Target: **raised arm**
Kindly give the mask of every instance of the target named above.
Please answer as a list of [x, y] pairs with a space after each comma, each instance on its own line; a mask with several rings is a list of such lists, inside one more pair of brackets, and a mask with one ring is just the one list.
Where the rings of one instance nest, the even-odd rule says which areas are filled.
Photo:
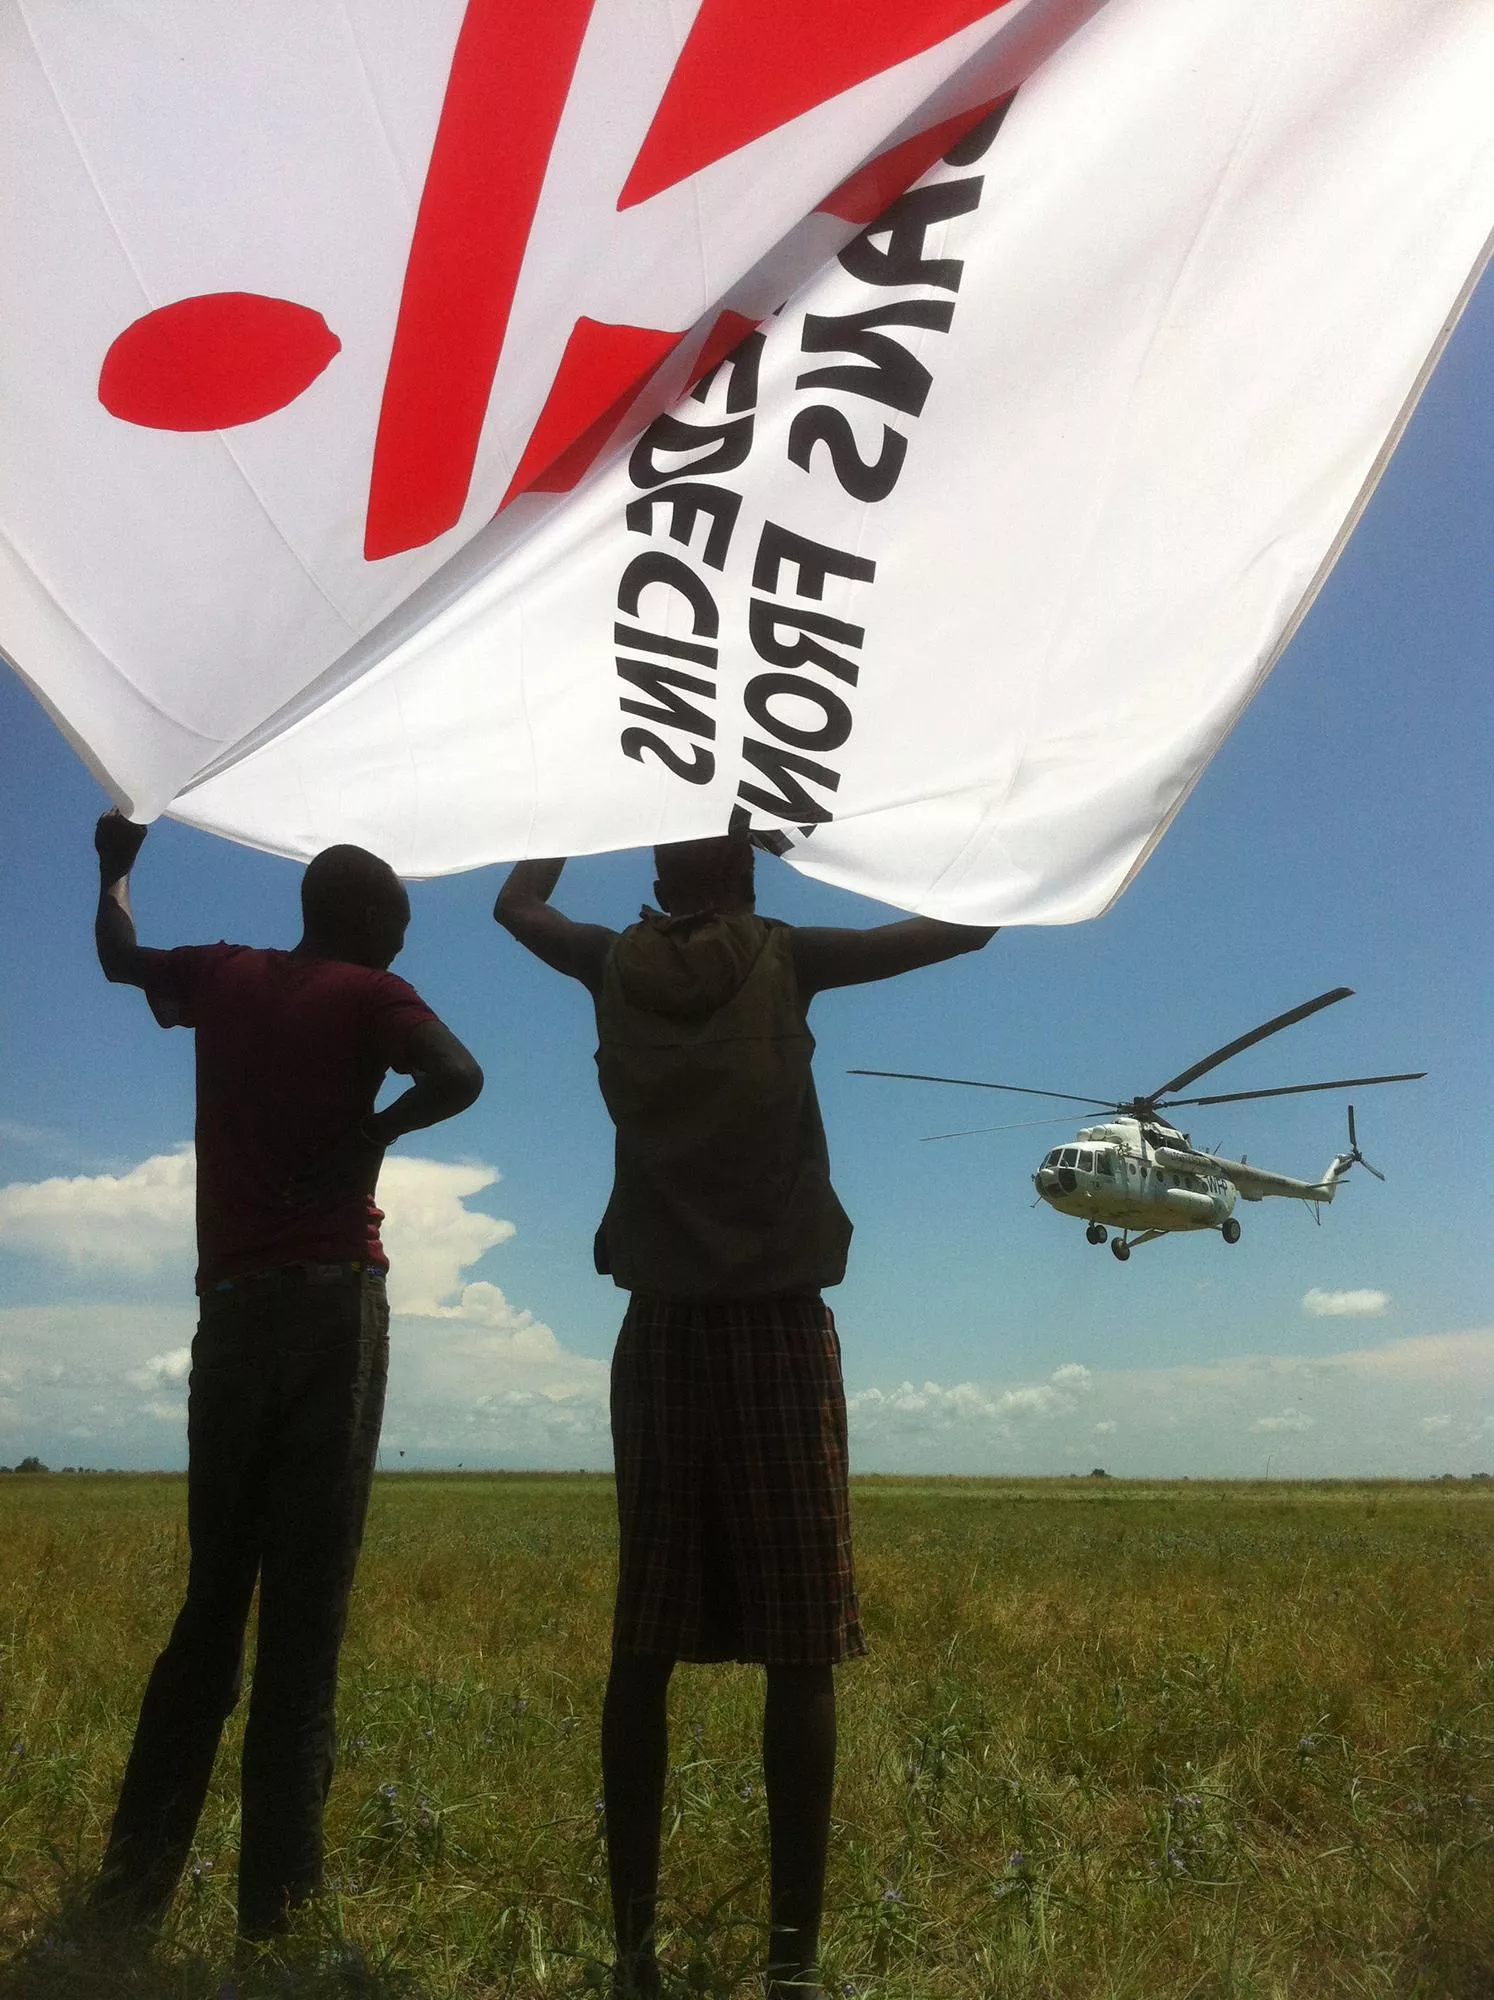
[[94, 842], [100, 869], [100, 886], [95, 922], [95, 943], [101, 967], [108, 981], [145, 987], [151, 967], [161, 954], [138, 945], [129, 892], [129, 874], [147, 835], [147, 828], [131, 821], [115, 808], [100, 816], [95, 829]]
[[923, 917], [915, 917], [864, 930], [821, 927], [796, 928], [792, 934], [792, 950], [801, 993], [806, 1002], [817, 991], [884, 979], [981, 949], [996, 933], [995, 927], [971, 927]]
[[563, 859], [534, 859], [515, 864], [495, 901], [493, 919], [547, 965], [582, 982], [594, 994], [599, 991], [606, 959], [617, 933], [605, 926], [575, 922], [550, 906], [549, 900], [559, 880], [564, 864]]

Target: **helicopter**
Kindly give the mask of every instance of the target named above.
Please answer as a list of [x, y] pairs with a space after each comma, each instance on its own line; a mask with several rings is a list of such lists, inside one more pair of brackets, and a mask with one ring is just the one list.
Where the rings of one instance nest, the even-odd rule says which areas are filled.
[[[1207, 1055], [1150, 1093], [1120, 1102], [1022, 1086], [904, 1072], [855, 1069], [850, 1074], [974, 1087], [1063, 1100], [1112, 1114], [1105, 1122], [1080, 1128], [1073, 1143], [1050, 1150], [1032, 1177], [1038, 1197], [1060, 1213], [1086, 1221], [1086, 1240], [1097, 1247], [1109, 1240], [1113, 1256], [1124, 1264], [1136, 1246], [1171, 1233], [1216, 1230], [1227, 1245], [1238, 1243], [1242, 1228], [1233, 1213], [1237, 1198], [1255, 1203], [1269, 1196], [1300, 1200], [1317, 1210], [1332, 1199], [1346, 1174], [1357, 1163], [1382, 1182], [1386, 1178], [1359, 1150], [1353, 1104], [1348, 1107], [1348, 1151], [1337, 1153], [1317, 1181], [1303, 1181], [1194, 1147], [1191, 1138], [1161, 1114], [1171, 1109], [1419, 1080], [1426, 1072], [1363, 1077], [1191, 1097], [1173, 1095], [1251, 1046], [1351, 995], [1352, 989], [1340, 986], [1286, 1011]], [[929, 1136], [942, 1140], [1015, 1127], [991, 1127]]]

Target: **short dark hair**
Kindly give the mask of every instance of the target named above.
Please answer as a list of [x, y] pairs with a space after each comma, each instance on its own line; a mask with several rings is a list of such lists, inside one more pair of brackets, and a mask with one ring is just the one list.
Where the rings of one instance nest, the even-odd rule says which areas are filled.
[[320, 851], [306, 867], [301, 884], [302, 917], [309, 928], [338, 931], [350, 916], [370, 903], [382, 904], [395, 892], [402, 893], [401, 885], [390, 864], [359, 846], [341, 843]]
[[658, 893], [672, 912], [694, 912], [753, 901], [754, 887], [754, 850], [746, 828], [719, 836], [657, 845], [653, 851]]

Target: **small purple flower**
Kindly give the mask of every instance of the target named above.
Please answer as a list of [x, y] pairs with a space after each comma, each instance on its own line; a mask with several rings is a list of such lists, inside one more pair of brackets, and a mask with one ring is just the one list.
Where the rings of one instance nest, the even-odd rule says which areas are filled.
[[1019, 1872], [1025, 1869], [1027, 1865], [1026, 1857], [1023, 1851], [1019, 1849], [1013, 1851], [1008, 1858], [1007, 1867], [1009, 1872]]
[[23, 1739], [17, 1738], [12, 1743], [10, 1750], [10, 1755], [13, 1759], [22, 1757], [25, 1753], [25, 1743]]
[[738, 1790], [738, 1796], [744, 1800], [749, 1800], [754, 1796], [755, 1788], [751, 1783], [744, 1783]]

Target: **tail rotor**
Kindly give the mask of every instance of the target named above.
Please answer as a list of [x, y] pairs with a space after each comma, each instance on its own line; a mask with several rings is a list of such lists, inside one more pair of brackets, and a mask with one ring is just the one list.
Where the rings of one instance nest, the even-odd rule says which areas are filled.
[[1384, 1173], [1366, 1160], [1358, 1146], [1355, 1120], [1354, 1107], [1350, 1103], [1348, 1110], [1349, 1149], [1348, 1164], [1360, 1164], [1370, 1173], [1383, 1182], [1386, 1178]]

